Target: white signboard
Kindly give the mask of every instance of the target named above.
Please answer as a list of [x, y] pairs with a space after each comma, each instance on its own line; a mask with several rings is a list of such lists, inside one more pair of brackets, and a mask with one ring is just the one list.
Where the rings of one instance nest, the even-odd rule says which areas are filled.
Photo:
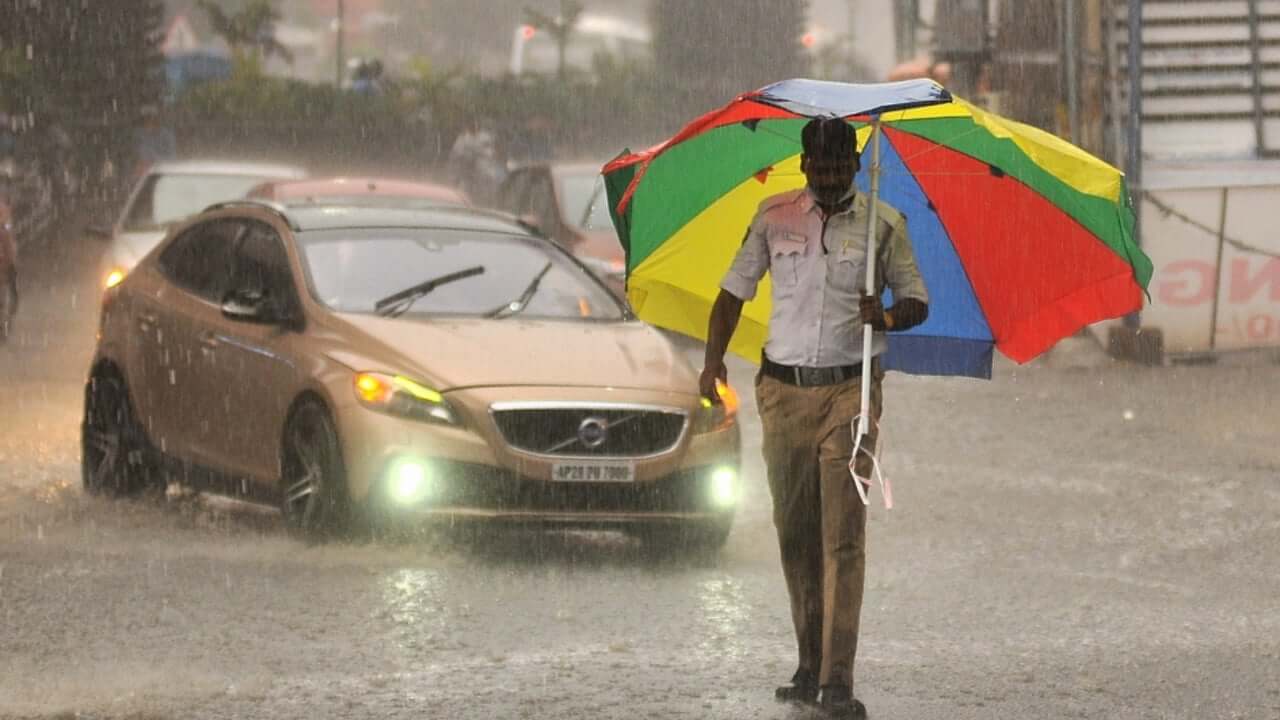
[[1167, 353], [1185, 353], [1280, 346], [1280, 185], [1237, 185], [1213, 187], [1152, 188], [1142, 206], [1142, 247], [1156, 265], [1150, 286], [1151, 302], [1142, 312], [1142, 326], [1162, 329]]

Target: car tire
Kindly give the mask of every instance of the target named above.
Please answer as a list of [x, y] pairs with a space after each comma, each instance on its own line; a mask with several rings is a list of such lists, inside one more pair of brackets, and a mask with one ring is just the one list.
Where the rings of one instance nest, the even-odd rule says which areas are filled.
[[0, 278], [0, 344], [6, 342], [12, 332], [13, 320], [17, 312], [19, 299], [16, 277], [11, 273], [8, 277]]
[[685, 553], [704, 554], [717, 552], [723, 547], [727, 540], [732, 527], [731, 519], [673, 525], [668, 523], [643, 526], [638, 531], [639, 538], [647, 550], [664, 555], [676, 555]]
[[300, 404], [291, 414], [285, 428], [281, 464], [281, 509], [286, 525], [291, 533], [311, 541], [320, 541], [348, 535], [352, 528], [353, 513], [346, 483], [345, 469], [336, 427], [327, 408], [318, 401], [308, 400]]
[[135, 496], [147, 490], [162, 487], [161, 476], [154, 464], [152, 451], [141, 426], [137, 423], [125, 383], [116, 373], [107, 371], [95, 374], [86, 386], [81, 438], [82, 452], [82, 484], [87, 493], [118, 497]]

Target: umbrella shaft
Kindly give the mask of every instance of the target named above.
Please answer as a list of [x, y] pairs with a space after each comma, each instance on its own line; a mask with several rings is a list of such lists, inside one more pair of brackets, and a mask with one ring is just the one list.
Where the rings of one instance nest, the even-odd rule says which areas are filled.
[[[876, 295], [875, 278], [877, 209], [878, 203], [880, 164], [880, 120], [877, 115], [873, 120], [870, 136], [868, 142], [871, 146], [872, 158], [870, 169], [870, 197], [866, 251], [866, 295]], [[873, 331], [872, 327], [868, 322], [864, 327], [862, 361], [861, 393], [858, 432], [858, 439], [865, 437], [869, 428], [870, 390]]]

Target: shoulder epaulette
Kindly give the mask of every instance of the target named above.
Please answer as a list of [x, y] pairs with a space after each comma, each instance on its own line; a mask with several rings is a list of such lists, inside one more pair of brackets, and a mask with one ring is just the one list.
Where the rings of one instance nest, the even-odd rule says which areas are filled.
[[762, 214], [773, 208], [792, 203], [798, 199], [801, 193], [805, 192], [804, 188], [798, 189], [775, 194], [765, 198], [761, 201], [758, 207], [757, 213]]

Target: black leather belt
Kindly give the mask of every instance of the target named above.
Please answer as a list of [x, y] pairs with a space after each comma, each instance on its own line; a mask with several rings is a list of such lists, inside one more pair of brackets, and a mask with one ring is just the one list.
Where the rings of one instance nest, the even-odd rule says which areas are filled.
[[861, 375], [862, 363], [850, 365], [823, 367], [811, 367], [784, 365], [772, 361], [766, 357], [762, 357], [761, 372], [765, 375], [789, 384], [803, 387], [832, 385], [841, 383]]

